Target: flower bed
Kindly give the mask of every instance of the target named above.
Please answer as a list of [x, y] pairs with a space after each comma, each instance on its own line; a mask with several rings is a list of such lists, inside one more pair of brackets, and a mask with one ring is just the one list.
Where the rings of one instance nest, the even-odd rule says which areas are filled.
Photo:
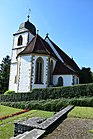
[[0, 120], [3, 120], [10, 117], [16, 116], [29, 111], [31, 109], [25, 109], [27, 110], [23, 110], [19, 112], [9, 115], [1, 117]]

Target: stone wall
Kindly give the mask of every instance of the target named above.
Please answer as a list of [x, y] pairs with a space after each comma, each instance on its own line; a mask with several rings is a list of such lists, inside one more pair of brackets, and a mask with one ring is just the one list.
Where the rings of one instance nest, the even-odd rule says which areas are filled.
[[[27, 131], [33, 131], [35, 129], [39, 130], [38, 129], [42, 131], [43, 130], [45, 135], [46, 134], [47, 134], [54, 130], [67, 116], [67, 113], [71, 110], [72, 110], [74, 106], [67, 106], [67, 107], [58, 112], [53, 116], [47, 119], [43, 118], [34, 117], [29, 119], [25, 121], [17, 121], [13, 124], [15, 124], [14, 135], [15, 136], [16, 136], [23, 133]], [[28, 137], [24, 138], [24, 139], [28, 139], [26, 138]], [[36, 137], [35, 139], [37, 139]]]

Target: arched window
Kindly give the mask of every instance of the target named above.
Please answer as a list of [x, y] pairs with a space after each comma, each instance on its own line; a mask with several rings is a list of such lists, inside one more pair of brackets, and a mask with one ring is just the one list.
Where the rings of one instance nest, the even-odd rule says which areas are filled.
[[76, 84], [75, 83], [75, 76], [73, 75], [72, 81], [72, 85]]
[[50, 84], [53, 84], [53, 61], [51, 59], [50, 68]]
[[35, 83], [40, 84], [44, 83], [43, 82], [43, 75], [44, 63], [42, 58], [40, 56], [36, 61], [36, 68], [35, 79]]
[[63, 86], [63, 78], [60, 76], [58, 79], [58, 84], [56, 85], [60, 86]]
[[20, 35], [18, 39], [18, 45], [17, 43], [18, 46], [22, 45], [23, 41], [23, 39], [21, 35]]

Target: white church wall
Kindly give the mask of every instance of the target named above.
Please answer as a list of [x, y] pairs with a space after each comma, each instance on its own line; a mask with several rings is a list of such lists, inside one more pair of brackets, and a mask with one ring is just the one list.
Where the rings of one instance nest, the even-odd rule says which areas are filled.
[[25, 48], [21, 48], [19, 49], [14, 49], [12, 52], [11, 64], [12, 63], [18, 62], [17, 61], [17, 55]]
[[[26, 46], [28, 42], [28, 32], [24, 32], [24, 33], [21, 34], [21, 33], [17, 35], [14, 36], [14, 43], [13, 41], [14, 45], [14, 48], [18, 48], [22, 46]], [[18, 45], [18, 39], [20, 35], [22, 36], [23, 40], [23, 44], [19, 46]]]
[[58, 78], [61, 76], [63, 79], [63, 86], [71, 86], [72, 84], [72, 75], [53, 75], [53, 82], [54, 86], [56, 86], [58, 82]]
[[50, 58], [50, 62], [52, 59], [53, 63], [53, 71], [54, 69], [56, 64], [56, 60], [55, 60], [52, 58]]
[[17, 84], [15, 83], [15, 79], [17, 71], [17, 63], [13, 63], [15, 64], [11, 64], [10, 71], [11, 75], [10, 73], [9, 86], [9, 90], [13, 90], [13, 91], [17, 92]]
[[[20, 53], [25, 47], [22, 47], [27, 45], [28, 37], [28, 32], [24, 32], [26, 33], [19, 34], [14, 36], [13, 39], [13, 45], [12, 52], [11, 63], [13, 63], [17, 62], [16, 58], [19, 52]], [[22, 45], [18, 46], [17, 43], [18, 45], [18, 39], [21, 34], [23, 38], [23, 42]]]
[[[46, 72], [47, 74], [47, 70], [48, 66], [47, 68], [48, 62], [48, 57], [46, 56], [36, 56], [34, 57], [33, 66], [34, 64], [33, 72], [33, 76], [32, 85], [32, 89], [37, 88], [46, 88], [47, 86], [47, 77]], [[35, 70], [36, 60], [40, 57], [43, 59], [44, 63], [43, 77], [43, 84], [35, 84]]]
[[74, 77], [74, 84], [79, 84], [79, 77], [75, 75], [73, 75]]
[[13, 50], [12, 52], [11, 63], [13, 63], [17, 62], [16, 59], [17, 53], [16, 55], [16, 50]]
[[29, 35], [29, 42], [33, 39], [34, 35], [33, 35], [29, 32], [28, 31]]
[[[16, 58], [19, 52], [20, 54], [21, 50], [22, 52], [23, 50], [27, 44], [28, 43], [28, 39], [29, 41], [30, 42], [34, 36], [29, 32], [26, 32], [25, 33], [19, 34], [14, 36], [13, 41], [13, 47], [12, 54], [11, 63], [15, 63], [16, 62]], [[18, 43], [18, 39], [21, 34], [23, 38], [23, 42], [22, 45], [18, 46], [17, 43]], [[29, 40], [28, 38], [28, 34], [29, 33]]]
[[30, 91], [30, 85], [31, 71], [31, 56], [21, 56], [21, 57], [20, 61], [21, 59], [20, 64], [19, 70], [20, 68], [19, 73], [19, 80], [18, 78], [19, 82], [18, 87], [18, 92], [26, 92]]

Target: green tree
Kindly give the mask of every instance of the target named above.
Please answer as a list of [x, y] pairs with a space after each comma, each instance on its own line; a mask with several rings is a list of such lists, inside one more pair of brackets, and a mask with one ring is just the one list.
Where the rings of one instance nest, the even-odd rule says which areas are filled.
[[86, 68], [84, 67], [80, 70], [79, 74], [79, 78], [80, 84], [88, 83], [92, 83], [93, 82], [92, 78], [93, 80], [92, 75], [92, 73], [90, 68]]
[[93, 71], [92, 73], [92, 83], [93, 81]]
[[3, 57], [2, 63], [0, 65], [0, 93], [4, 93], [7, 89], [8, 90], [9, 79], [10, 69], [10, 63], [11, 61], [9, 56], [7, 55], [4, 59]]

